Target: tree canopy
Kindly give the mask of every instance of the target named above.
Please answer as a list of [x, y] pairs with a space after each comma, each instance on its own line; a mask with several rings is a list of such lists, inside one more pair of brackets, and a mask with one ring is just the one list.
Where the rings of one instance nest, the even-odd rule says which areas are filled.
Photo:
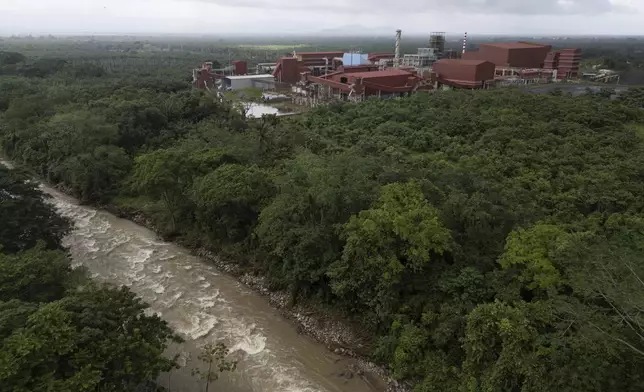
[[149, 384], [153, 384], [160, 373], [169, 370], [175, 365], [173, 360], [166, 357], [164, 351], [170, 342], [180, 340], [159, 316], [146, 314], [147, 305], [126, 288], [118, 288], [95, 284], [82, 275], [82, 270], [73, 270], [69, 259], [61, 246], [61, 240], [69, 228], [69, 222], [57, 215], [35, 184], [22, 175], [11, 171], [2, 166], [0, 170], [0, 218], [2, 222], [0, 240], [0, 392], [42, 391], [138, 391]]
[[38, 189], [37, 183], [29, 181], [27, 176], [11, 172], [4, 166], [0, 164], [0, 201], [2, 208], [0, 208], [0, 238], [2, 242], [1, 252], [12, 253], [33, 248], [40, 241], [44, 242], [46, 247], [53, 249], [59, 248], [63, 237], [67, 234], [70, 228], [70, 223], [65, 219], [61, 217], [49, 206], [41, 201], [44, 196]]

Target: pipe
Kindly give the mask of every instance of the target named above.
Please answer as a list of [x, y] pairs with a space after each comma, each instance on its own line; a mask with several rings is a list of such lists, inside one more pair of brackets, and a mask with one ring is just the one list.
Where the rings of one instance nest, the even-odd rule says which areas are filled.
[[464, 39], [463, 38], [463, 43], [462, 54], [465, 54], [467, 46], [467, 32], [465, 32]]
[[400, 61], [401, 55], [400, 57], [401, 43], [401, 34], [402, 32], [399, 28], [396, 32], [395, 51], [394, 66], [397, 67], [400, 65]]

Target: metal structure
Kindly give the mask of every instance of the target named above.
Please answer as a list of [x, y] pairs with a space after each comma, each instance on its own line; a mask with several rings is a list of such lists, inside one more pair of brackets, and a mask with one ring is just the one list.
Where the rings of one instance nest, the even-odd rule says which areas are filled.
[[193, 85], [195, 88], [209, 90], [215, 87], [218, 80], [225, 76], [214, 71], [212, 62], [204, 62], [200, 68], [193, 69]]
[[376, 61], [375, 63], [378, 67], [378, 70], [386, 70], [386, 69], [394, 67], [394, 62], [395, 62], [394, 58], [390, 59], [383, 58]]
[[399, 29], [397, 30], [396, 31], [395, 48], [394, 61], [394, 66], [398, 67], [399, 65], [400, 67], [401, 55], [401, 35], [402, 31]]
[[294, 52], [292, 56], [281, 57], [277, 62], [272, 73], [278, 82], [285, 83], [293, 85], [299, 82], [301, 73], [306, 72], [310, 72], [316, 76], [324, 75], [337, 69], [342, 63], [344, 52]]
[[581, 78], [588, 80], [599, 83], [611, 83], [613, 82], [619, 85], [620, 81], [620, 75], [614, 71], [606, 69], [601, 69], [596, 73], [583, 73]]
[[437, 55], [441, 58], [445, 51], [446, 37], [446, 33], [442, 32], [432, 32], [430, 35], [429, 48], [432, 48]]
[[275, 63], [257, 63], [255, 73], [257, 74], [268, 73], [272, 73], [278, 65]]
[[534, 84], [539, 84], [557, 82], [557, 70], [553, 69], [535, 68], [536, 69], [520, 68], [512, 68], [496, 67], [495, 72], [495, 80], [497, 86], [525, 85]]
[[432, 48], [418, 48], [417, 53], [415, 54], [405, 54], [402, 59], [402, 65], [406, 67], [411, 67], [416, 69], [420, 73], [425, 71], [429, 71], [431, 67], [436, 61], [440, 59], [439, 54]]

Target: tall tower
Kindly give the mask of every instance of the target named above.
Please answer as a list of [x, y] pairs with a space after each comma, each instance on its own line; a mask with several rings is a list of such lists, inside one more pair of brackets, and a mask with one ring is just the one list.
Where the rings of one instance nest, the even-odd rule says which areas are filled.
[[395, 49], [394, 66], [396, 67], [400, 66], [401, 60], [401, 34], [402, 32], [399, 28], [396, 32]]
[[430, 35], [429, 49], [430, 48], [434, 49], [434, 53], [436, 54], [438, 58], [442, 58], [445, 52], [446, 33], [442, 32], [432, 32]]
[[467, 46], [467, 36], [468, 38], [467, 32], [465, 32], [463, 42], [462, 54], [465, 54]]

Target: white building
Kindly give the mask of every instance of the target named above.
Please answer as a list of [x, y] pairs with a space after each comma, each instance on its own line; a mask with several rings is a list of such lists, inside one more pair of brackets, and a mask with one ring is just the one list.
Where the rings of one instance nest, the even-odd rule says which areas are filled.
[[224, 85], [227, 89], [234, 90], [238, 90], [247, 88], [272, 89], [275, 87], [275, 81], [273, 75], [269, 74], [259, 74], [257, 75], [250, 75], [230, 76], [226, 76], [222, 81]]

